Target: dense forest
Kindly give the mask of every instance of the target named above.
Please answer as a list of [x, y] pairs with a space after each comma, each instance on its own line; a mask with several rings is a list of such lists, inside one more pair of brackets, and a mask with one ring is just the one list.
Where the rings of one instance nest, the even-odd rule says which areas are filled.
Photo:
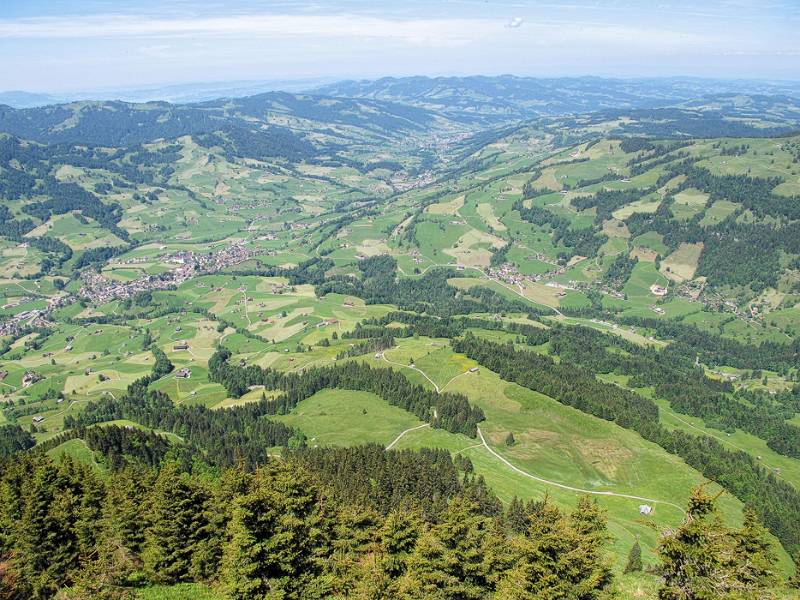
[[[228, 598], [246, 600], [255, 598], [462, 599], [600, 598], [613, 579], [603, 547], [608, 537], [604, 513], [594, 501], [582, 497], [572, 511], [565, 514], [546, 499], [525, 504], [515, 500], [506, 512], [470, 473], [469, 463], [454, 464], [446, 451], [386, 452], [377, 446], [347, 449], [291, 452], [249, 471], [238, 466], [212, 474], [195, 462], [192, 472], [169, 460], [156, 469], [138, 464], [117, 464], [108, 478], [65, 456], [57, 463], [40, 453], [27, 453], [4, 460], [0, 474], [0, 555], [7, 559], [0, 573], [0, 590], [9, 597], [122, 600], [134, 597], [135, 588], [152, 583], [208, 582]], [[774, 557], [760, 525], [751, 517], [740, 530], [729, 530], [714, 519], [714, 500], [698, 489], [689, 508], [689, 517], [682, 527], [663, 536], [659, 550], [663, 578], [662, 598], [675, 599], [727, 590], [754, 598], [775, 582]], [[697, 571], [685, 568], [700, 558], [704, 566]], [[720, 540], [732, 542], [722, 556]]]

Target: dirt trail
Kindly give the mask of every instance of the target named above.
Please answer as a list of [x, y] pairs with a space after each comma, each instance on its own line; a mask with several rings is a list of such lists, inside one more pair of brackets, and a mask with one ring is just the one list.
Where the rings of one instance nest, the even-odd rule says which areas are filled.
[[430, 426], [429, 422], [424, 424], [407, 429], [402, 432], [388, 445], [387, 445], [385, 449], [388, 450], [392, 449], [399, 441], [400, 439], [408, 433], [416, 430]]
[[502, 456], [490, 447], [486, 441], [480, 428], [478, 427], [477, 432], [481, 440], [482, 444], [491, 454], [517, 473], [542, 483], [577, 493], [606, 496], [617, 497], [670, 506], [685, 514], [684, 509], [676, 504], [666, 501], [609, 491], [605, 491], [588, 490], [570, 486], [542, 478], [527, 472], [515, 466]]

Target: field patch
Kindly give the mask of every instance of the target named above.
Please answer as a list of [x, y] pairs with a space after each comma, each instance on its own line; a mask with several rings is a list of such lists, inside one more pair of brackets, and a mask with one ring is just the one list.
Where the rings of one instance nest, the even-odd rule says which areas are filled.
[[432, 204], [426, 207], [425, 211], [430, 214], [445, 215], [458, 215], [458, 211], [464, 204], [465, 196], [461, 195], [449, 201]]
[[471, 229], [459, 238], [454, 247], [445, 249], [444, 253], [455, 258], [459, 265], [485, 267], [489, 265], [492, 253], [491, 249], [502, 247], [505, 243], [503, 239], [488, 233], [475, 229]]
[[476, 211], [478, 214], [488, 226], [494, 230], [503, 232], [507, 230], [507, 228], [495, 215], [492, 205], [488, 203], [481, 203], [476, 206]]
[[364, 239], [355, 249], [363, 256], [371, 257], [390, 253], [390, 250], [384, 241], [373, 239]]
[[626, 239], [630, 238], [630, 231], [625, 223], [616, 219], [609, 219], [603, 222], [603, 233], [610, 238], [621, 238]]
[[654, 213], [657, 209], [661, 202], [660, 198], [653, 199], [649, 198], [643, 198], [620, 208], [616, 210], [612, 213], [614, 218], [620, 220], [626, 219], [635, 213]]
[[672, 253], [661, 262], [660, 272], [673, 281], [685, 281], [693, 278], [697, 268], [699, 258], [703, 248], [703, 242], [694, 244], [682, 243], [677, 250]]
[[681, 220], [687, 220], [691, 218], [702, 211], [705, 206], [709, 196], [705, 193], [693, 188], [690, 188], [677, 193], [674, 198], [671, 210], [674, 217]]
[[398, 407], [392, 406], [375, 394], [358, 391], [335, 389], [328, 389], [319, 392], [298, 404], [289, 414], [275, 416], [270, 418], [300, 429], [307, 437], [308, 446], [342, 446], [375, 443], [387, 445], [405, 430], [423, 424], [415, 416]]
[[717, 200], [706, 211], [704, 216], [699, 225], [708, 226], [716, 224], [722, 221], [740, 208], [740, 205], [726, 200]]

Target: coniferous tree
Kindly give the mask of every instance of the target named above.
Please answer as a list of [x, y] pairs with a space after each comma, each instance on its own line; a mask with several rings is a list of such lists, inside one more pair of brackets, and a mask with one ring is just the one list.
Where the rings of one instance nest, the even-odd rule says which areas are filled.
[[689, 502], [686, 518], [681, 526], [663, 536], [657, 549], [662, 562], [661, 569], [663, 583], [659, 591], [659, 597], [663, 600], [682, 600], [688, 598], [763, 598], [774, 581], [775, 558], [771, 550], [763, 528], [758, 522], [752, 512], [747, 511], [743, 528], [739, 530], [731, 530], [722, 523], [716, 512], [716, 499], [709, 496], [702, 487], [694, 490]]
[[627, 562], [623, 572], [624, 574], [642, 571], [643, 567], [641, 556], [641, 547], [639, 543], [638, 536], [629, 552]]
[[145, 532], [144, 548], [142, 554], [145, 569], [154, 582], [170, 583], [190, 580], [192, 575], [192, 558], [198, 542], [205, 532], [206, 518], [204, 504], [207, 500], [207, 496], [197, 483], [185, 475], [180, 473], [176, 465], [167, 463], [162, 469], [157, 478], [149, 495], [146, 510], [148, 526]]
[[423, 529], [423, 518], [418, 509], [414, 508], [401, 507], [388, 514], [379, 533], [380, 539], [380, 547], [383, 559], [382, 569], [389, 575], [396, 578], [404, 574], [408, 567], [408, 562]]
[[137, 556], [131, 553], [129, 549], [122, 545], [118, 539], [113, 539], [109, 537], [100, 541], [93, 554], [92, 559], [83, 563], [76, 576], [74, 585], [67, 589], [60, 591], [56, 598], [58, 600], [132, 600], [136, 597], [131, 587], [131, 578], [142, 565]]
[[526, 532], [529, 525], [528, 516], [524, 504], [516, 495], [509, 504], [506, 514], [506, 521], [511, 531], [520, 534]]
[[595, 502], [583, 498], [574, 512], [568, 517], [564, 515], [547, 500], [530, 503], [527, 508], [529, 524], [526, 536], [512, 539], [514, 560], [509, 569], [502, 575], [497, 588], [498, 597], [510, 600], [533, 600], [544, 597], [596, 599], [608, 586], [612, 580], [610, 568], [600, 550], [606, 539], [604, 515]]
[[60, 587], [71, 584], [72, 569], [80, 561], [82, 541], [79, 537], [77, 525], [80, 517], [80, 499], [83, 484], [93, 486], [94, 476], [85, 468], [75, 465], [70, 457], [64, 456], [58, 466], [43, 457], [32, 458], [26, 464], [30, 478], [24, 487], [22, 507], [16, 531], [14, 562], [20, 590], [29, 598], [50, 598]]
[[744, 512], [744, 519], [742, 528], [732, 533], [734, 544], [734, 571], [736, 577], [746, 588], [764, 589], [775, 585], [777, 580], [775, 568], [777, 557], [768, 538], [768, 533], [751, 509], [746, 508]]
[[312, 529], [319, 494], [308, 477], [300, 469], [271, 465], [261, 469], [256, 473], [249, 491], [235, 500], [228, 529], [228, 543], [225, 547], [222, 562], [222, 581], [225, 592], [232, 598], [242, 600], [267, 597], [298, 598], [312, 598], [311, 590], [318, 572], [313, 562]]
[[439, 523], [423, 532], [418, 541], [415, 551], [409, 560], [408, 570], [400, 586], [400, 593], [410, 598], [460, 598], [466, 600], [484, 598], [493, 588], [494, 564], [497, 560], [494, 554], [501, 546], [491, 520], [479, 514], [475, 504], [460, 498], [454, 498], [449, 504]]
[[121, 545], [138, 555], [142, 550], [144, 544], [147, 512], [146, 507], [146, 500], [155, 480], [155, 475], [152, 470], [141, 465], [131, 464], [113, 475], [110, 486], [108, 486], [104, 511], [106, 526]]

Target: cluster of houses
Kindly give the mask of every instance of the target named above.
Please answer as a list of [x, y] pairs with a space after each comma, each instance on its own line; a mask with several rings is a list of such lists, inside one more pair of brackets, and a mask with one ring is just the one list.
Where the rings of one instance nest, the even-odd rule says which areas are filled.
[[0, 323], [0, 336], [16, 334], [25, 327], [45, 327], [50, 324], [48, 318], [51, 312], [72, 302], [73, 298], [65, 295], [58, 295], [48, 299], [47, 306], [41, 309], [26, 311], [4, 318]]
[[83, 285], [78, 295], [82, 297], [101, 304], [112, 300], [129, 298], [141, 292], [163, 289], [180, 284], [200, 273], [212, 273], [244, 262], [261, 252], [256, 249], [247, 247], [240, 242], [228, 246], [214, 253], [200, 253], [189, 250], [176, 252], [158, 257], [159, 261], [177, 265], [167, 272], [156, 276], [147, 276], [131, 281], [125, 282], [110, 280], [100, 274], [87, 272], [83, 276]]
[[[575, 264], [560, 264], [545, 256], [540, 253], [536, 253], [535, 255], [526, 257], [528, 259], [534, 259], [549, 264], [555, 268], [541, 274], [524, 275], [519, 272], [516, 266], [511, 263], [505, 263], [499, 267], [488, 269], [488, 275], [492, 278], [514, 285], [524, 288], [526, 283], [530, 282], [535, 283], [545, 280], [549, 280], [566, 272], [568, 268]], [[565, 289], [574, 289], [574, 282], [570, 282], [570, 286], [564, 286]], [[555, 287], [552, 282], [548, 281], [547, 286]]]

